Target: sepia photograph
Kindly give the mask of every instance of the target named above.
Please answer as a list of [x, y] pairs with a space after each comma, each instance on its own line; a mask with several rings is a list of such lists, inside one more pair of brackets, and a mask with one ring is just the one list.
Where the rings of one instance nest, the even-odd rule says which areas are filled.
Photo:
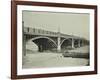
[[56, 67], [68, 67], [73, 66], [71, 67], [78, 66], [89, 66], [90, 60], [89, 58], [90, 54], [89, 47], [89, 42], [90, 38], [89, 33], [90, 15], [87, 13], [81, 13], [55, 12], [51, 12], [33, 11], [23, 10], [22, 13], [22, 17], [23, 35], [23, 58], [22, 63], [23, 61], [22, 67], [25, 68], [37, 68]]

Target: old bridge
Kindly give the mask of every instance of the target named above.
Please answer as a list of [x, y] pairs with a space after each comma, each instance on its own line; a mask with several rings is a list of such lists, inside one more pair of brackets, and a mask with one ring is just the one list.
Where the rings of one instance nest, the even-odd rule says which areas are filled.
[[64, 51], [68, 49], [72, 49], [84, 46], [89, 44], [89, 41], [83, 38], [78, 37], [73, 35], [69, 35], [58, 32], [47, 31], [45, 30], [32, 28], [26, 27], [24, 27], [23, 32], [23, 45], [24, 43], [23, 48], [25, 52], [25, 47], [26, 45], [25, 44], [30, 40], [35, 43], [38, 47], [38, 51], [41, 52], [48, 50], [53, 51], [63, 52]]

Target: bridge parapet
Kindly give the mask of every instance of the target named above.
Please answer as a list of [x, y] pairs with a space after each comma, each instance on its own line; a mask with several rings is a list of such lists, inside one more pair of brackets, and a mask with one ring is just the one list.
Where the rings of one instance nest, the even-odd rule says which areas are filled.
[[66, 38], [70, 39], [68, 38], [75, 39], [83, 39], [81, 38], [73, 35], [69, 35], [61, 33], [60, 32], [61, 37]]
[[25, 27], [24, 28], [24, 33], [29, 34], [40, 35], [53, 36], [58, 36], [57, 32], [53, 32], [40, 29], [33, 28]]
[[73, 36], [61, 33], [60, 32], [61, 37], [68, 38], [73, 38]]

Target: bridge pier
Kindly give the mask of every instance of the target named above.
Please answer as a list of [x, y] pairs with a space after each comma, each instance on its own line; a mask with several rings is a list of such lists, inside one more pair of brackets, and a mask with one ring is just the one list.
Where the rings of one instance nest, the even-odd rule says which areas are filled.
[[60, 40], [61, 42], [60, 37], [58, 37], [58, 42], [57, 40], [58, 44], [57, 47], [57, 51], [60, 52], [61, 51], [61, 47], [60, 42]]
[[60, 43], [61, 41], [60, 32], [58, 32], [57, 44], [57, 51], [60, 52], [61, 52], [61, 47]]
[[41, 45], [37, 46], [39, 47], [39, 51], [38, 49], [39, 52], [43, 52], [43, 46]]
[[72, 37], [72, 46], [71, 44], [72, 48], [75, 48], [74, 43], [74, 39]]
[[81, 40], [78, 40], [78, 47], [81, 47]]
[[84, 44], [84, 40], [81, 41], [81, 46], [84, 46], [85, 42]]

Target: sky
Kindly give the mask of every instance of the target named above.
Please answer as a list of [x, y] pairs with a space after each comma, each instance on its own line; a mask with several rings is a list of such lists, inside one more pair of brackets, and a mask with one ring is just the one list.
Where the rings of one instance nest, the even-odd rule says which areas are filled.
[[71, 13], [67, 13], [51, 12], [43, 12], [27, 11], [23, 11], [23, 15], [22, 19], [23, 18], [22, 20], [24, 21], [24, 27], [30, 27], [34, 28], [47, 30], [49, 31], [58, 32], [59, 27], [60, 28], [60, 32], [68, 35], [73, 35], [85, 38], [88, 40], [89, 40], [89, 16], [90, 18], [89, 14]]

